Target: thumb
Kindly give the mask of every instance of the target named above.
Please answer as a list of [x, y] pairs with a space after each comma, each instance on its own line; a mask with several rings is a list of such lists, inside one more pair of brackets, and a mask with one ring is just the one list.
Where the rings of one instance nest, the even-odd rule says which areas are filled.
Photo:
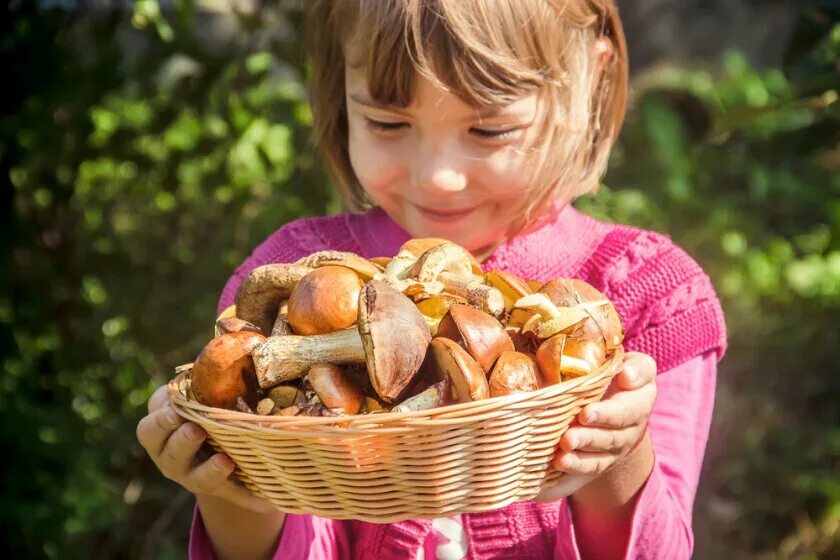
[[618, 389], [625, 390], [632, 390], [637, 389], [654, 381], [657, 373], [657, 365], [654, 359], [650, 355], [639, 352], [630, 352], [626, 354], [622, 370], [616, 374], [614, 381]]

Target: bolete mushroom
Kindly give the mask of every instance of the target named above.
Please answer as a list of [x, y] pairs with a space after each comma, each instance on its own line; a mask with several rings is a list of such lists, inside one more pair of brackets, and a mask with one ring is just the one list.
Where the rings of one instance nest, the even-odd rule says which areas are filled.
[[333, 364], [324, 363], [314, 365], [307, 374], [307, 378], [317, 396], [326, 407], [332, 409], [341, 409], [347, 414], [352, 415], [358, 413], [364, 402], [364, 396], [362, 392], [344, 372], [340, 366]]
[[505, 310], [511, 312], [516, 301], [523, 297], [534, 293], [530, 286], [523, 280], [514, 274], [504, 271], [494, 269], [486, 273], [485, 278], [486, 282], [497, 289], [503, 295]]
[[427, 410], [450, 404], [452, 400], [451, 381], [448, 377], [433, 384], [419, 393], [404, 400], [392, 409], [393, 412], [407, 412]]
[[356, 272], [362, 279], [366, 281], [371, 279], [381, 271], [375, 264], [360, 256], [352, 252], [336, 251], [319, 251], [299, 260], [294, 264], [315, 268], [334, 265], [348, 268]]
[[537, 390], [540, 386], [535, 363], [528, 355], [514, 351], [506, 351], [500, 355], [490, 375], [489, 382], [489, 391], [491, 397], [503, 396], [515, 393]]
[[294, 333], [301, 335], [309, 335], [324, 334], [348, 328], [354, 325], [357, 321], [359, 296], [363, 284], [358, 275], [351, 269], [341, 266], [330, 265], [314, 269], [297, 283], [289, 297], [287, 319]]
[[262, 333], [270, 333], [274, 324], [281, 302], [288, 298], [297, 282], [313, 270], [312, 268], [285, 264], [269, 264], [254, 268], [239, 288], [236, 295], [236, 316], [257, 326]]
[[437, 337], [430, 342], [429, 349], [430, 354], [427, 366], [437, 379], [448, 378], [451, 383], [452, 395], [455, 401], [460, 403], [480, 400], [489, 397], [489, 389], [485, 373], [468, 352], [457, 343], [447, 338]]
[[584, 336], [591, 338], [603, 338], [606, 351], [613, 350], [621, 344], [624, 336], [624, 331], [620, 317], [613, 303], [609, 300], [597, 289], [583, 280], [570, 278], [559, 278], [550, 281], [543, 285], [539, 293], [545, 294], [557, 306], [573, 306], [586, 312], [589, 318], [583, 325]]
[[514, 345], [502, 324], [493, 317], [468, 305], [454, 304], [443, 317], [437, 327], [436, 336], [450, 339], [462, 346], [473, 357], [484, 372], [489, 373], [499, 355], [506, 351], [514, 351]]
[[253, 351], [259, 384], [265, 388], [299, 377], [317, 363], [348, 364], [366, 363], [373, 390], [386, 402], [392, 402], [400, 396], [412, 380], [422, 364], [431, 336], [428, 325], [412, 301], [383, 281], [373, 280], [363, 286], [359, 299], [357, 327], [322, 335], [299, 336], [295, 335], [271, 337]]
[[522, 327], [522, 332], [534, 332], [540, 339], [546, 339], [562, 332], [570, 332], [584, 323], [590, 316], [588, 312], [578, 307], [558, 307], [544, 294], [538, 293], [522, 297], [514, 305], [514, 310], [520, 309], [535, 312]]
[[202, 350], [194, 362], [190, 376], [192, 393], [197, 401], [208, 406], [233, 410], [237, 409], [237, 401], [242, 398], [251, 408], [256, 404], [258, 387], [254, 365], [251, 355], [255, 347], [266, 339], [261, 334], [247, 331], [240, 331], [222, 334], [210, 340]]
[[536, 361], [543, 379], [547, 385], [561, 382], [565, 376], [570, 377], [578, 377], [590, 374], [596, 370], [604, 363], [606, 356], [602, 343], [596, 340], [577, 337], [569, 337], [563, 334], [558, 334], [543, 342], [536, 354]]

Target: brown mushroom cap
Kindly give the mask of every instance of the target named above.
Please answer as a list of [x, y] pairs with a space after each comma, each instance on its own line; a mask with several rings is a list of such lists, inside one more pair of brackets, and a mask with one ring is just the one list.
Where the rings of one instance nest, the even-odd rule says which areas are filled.
[[236, 316], [257, 326], [262, 333], [270, 333], [278, 313], [278, 309], [282, 301], [288, 298], [296, 283], [310, 272], [312, 268], [285, 264], [270, 264], [254, 268], [239, 288], [236, 295]]
[[316, 268], [333, 265], [342, 266], [354, 270], [363, 280], [369, 280], [381, 271], [375, 264], [364, 258], [354, 253], [349, 252], [325, 250], [313, 253], [297, 261], [296, 264], [309, 267]]
[[400, 397], [410, 384], [422, 365], [431, 337], [430, 330], [423, 316], [410, 299], [390, 286], [386, 281], [373, 280], [364, 285], [359, 299], [358, 326], [365, 352], [367, 368], [374, 390], [385, 402], [393, 402]]
[[241, 398], [252, 408], [257, 402], [257, 380], [251, 354], [255, 346], [265, 339], [261, 334], [245, 331], [226, 333], [214, 338], [204, 347], [195, 361], [190, 375], [192, 393], [199, 402], [208, 406], [237, 410], [237, 400]]
[[326, 407], [333, 409], [340, 408], [347, 414], [358, 414], [364, 401], [364, 396], [361, 391], [345, 373], [341, 367], [333, 364], [317, 364], [308, 371], [307, 378], [317, 396]]
[[[569, 307], [584, 304], [583, 307], [591, 317], [583, 325], [583, 336], [590, 338], [603, 338], [607, 350], [613, 349], [620, 345], [624, 336], [624, 331], [620, 316], [615, 307], [600, 291], [583, 280], [571, 278], [559, 278], [550, 281], [543, 285], [539, 292], [547, 295], [555, 305]], [[598, 301], [598, 304], [593, 306], [584, 305]]]
[[489, 381], [490, 397], [502, 396], [520, 392], [525, 392], [539, 389], [540, 385], [535, 363], [528, 355], [513, 351], [507, 351], [500, 355], [491, 373]]
[[287, 320], [296, 334], [306, 335], [323, 334], [349, 328], [356, 323], [359, 297], [363, 283], [355, 271], [345, 267], [329, 265], [317, 268], [305, 276], [297, 283], [288, 300]]
[[461, 304], [453, 304], [437, 326], [436, 336], [447, 338], [456, 342], [465, 348], [485, 372], [489, 372], [496, 360], [502, 352], [514, 350], [514, 345], [502, 324], [495, 318], [472, 307]]
[[468, 402], [483, 399], [489, 397], [489, 389], [485, 373], [474, 359], [467, 352], [464, 348], [448, 338], [436, 337], [429, 346], [430, 358], [429, 367], [436, 372], [439, 378], [449, 377], [451, 384], [453, 396], [456, 402]]
[[562, 358], [563, 351], [567, 337], [563, 334], [558, 334], [544, 341], [539, 347], [536, 353], [536, 362], [545, 385], [552, 385], [558, 383], [562, 380], [562, 372], [560, 367]]

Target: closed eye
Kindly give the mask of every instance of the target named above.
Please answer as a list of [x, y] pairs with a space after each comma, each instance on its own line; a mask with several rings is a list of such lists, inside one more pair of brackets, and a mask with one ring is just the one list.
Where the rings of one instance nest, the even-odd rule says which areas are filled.
[[365, 123], [368, 128], [375, 131], [397, 131], [409, 126], [408, 123], [400, 122], [392, 122], [380, 121], [365, 117]]

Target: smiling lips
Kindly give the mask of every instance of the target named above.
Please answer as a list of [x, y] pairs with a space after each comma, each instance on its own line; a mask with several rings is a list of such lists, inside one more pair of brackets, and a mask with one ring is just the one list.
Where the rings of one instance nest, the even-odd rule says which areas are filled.
[[431, 221], [440, 222], [455, 222], [465, 217], [474, 211], [476, 208], [458, 209], [433, 209], [417, 205], [415, 205], [419, 213], [427, 219]]

